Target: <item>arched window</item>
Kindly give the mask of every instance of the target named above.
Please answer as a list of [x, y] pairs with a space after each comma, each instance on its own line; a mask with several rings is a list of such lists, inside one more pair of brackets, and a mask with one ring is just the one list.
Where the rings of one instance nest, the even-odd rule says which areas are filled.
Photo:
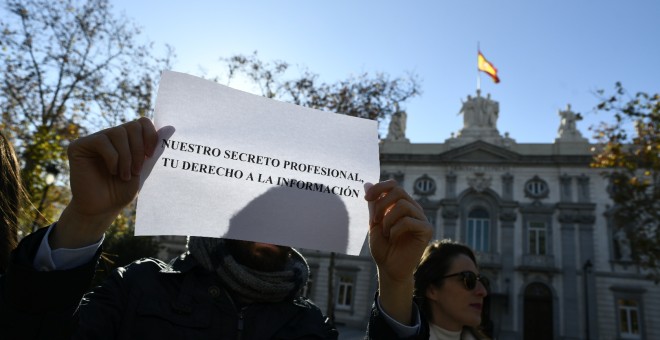
[[466, 242], [470, 247], [476, 251], [485, 252], [490, 252], [490, 216], [487, 210], [481, 206], [473, 209], [468, 213], [466, 237]]

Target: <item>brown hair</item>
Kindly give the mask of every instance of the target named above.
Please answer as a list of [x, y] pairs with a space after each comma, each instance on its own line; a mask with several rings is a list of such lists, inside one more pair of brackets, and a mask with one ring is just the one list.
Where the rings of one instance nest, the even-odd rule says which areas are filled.
[[4, 273], [8, 264], [10, 252], [16, 247], [18, 239], [18, 219], [20, 207], [25, 194], [21, 183], [20, 170], [20, 164], [12, 145], [6, 137], [0, 132], [0, 219], [0, 273]]
[[[438, 287], [442, 286], [444, 282], [443, 276], [448, 275], [451, 265], [456, 257], [462, 254], [468, 256], [477, 266], [477, 261], [473, 251], [466, 245], [447, 239], [433, 241], [427, 246], [415, 271], [414, 275], [415, 281], [414, 298], [421, 310], [423, 317], [429, 320], [431, 317], [431, 309], [426, 297], [427, 288], [432, 284]], [[465, 326], [462, 332], [469, 332], [478, 339], [489, 338], [478, 329], [471, 327]], [[482, 316], [482, 325], [485, 320]]]

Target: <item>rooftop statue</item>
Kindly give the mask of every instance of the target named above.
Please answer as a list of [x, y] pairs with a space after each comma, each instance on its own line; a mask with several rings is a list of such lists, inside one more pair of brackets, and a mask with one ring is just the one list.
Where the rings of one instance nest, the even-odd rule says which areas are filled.
[[497, 125], [497, 121], [499, 114], [499, 103], [491, 99], [489, 93], [486, 98], [485, 98], [480, 95], [480, 91], [477, 91], [477, 96], [473, 97], [469, 95], [466, 101], [464, 102], [459, 114], [463, 114], [464, 118], [464, 128], [470, 129], [471, 128], [491, 128], [495, 129]]
[[404, 111], [398, 110], [393, 114], [392, 114], [388, 129], [387, 140], [396, 141], [407, 141], [407, 138], [405, 136], [406, 125], [407, 117], [407, 113]]
[[558, 135], [557, 140], [564, 141], [572, 141], [574, 142], [579, 141], [581, 142], [586, 140], [582, 135], [580, 131], [577, 129], [576, 122], [581, 119], [580, 115], [571, 110], [571, 105], [567, 104], [566, 110], [559, 110], [558, 113], [561, 118], [560, 125], [558, 129]]

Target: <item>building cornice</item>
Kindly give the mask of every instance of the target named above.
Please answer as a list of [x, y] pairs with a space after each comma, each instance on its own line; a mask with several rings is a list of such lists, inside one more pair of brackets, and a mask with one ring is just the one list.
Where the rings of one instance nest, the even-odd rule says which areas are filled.
[[[381, 163], [389, 163], [455, 165], [490, 165], [495, 164], [500, 166], [504, 165], [513, 166], [553, 166], [560, 165], [589, 166], [593, 158], [592, 154], [587, 152], [588, 148], [584, 148], [585, 152], [568, 153], [558, 152], [547, 152], [556, 148], [554, 144], [544, 144], [517, 149], [525, 150], [525, 153], [495, 145], [482, 141], [476, 141], [469, 144], [447, 150], [445, 145], [439, 143], [436, 148], [430, 149], [425, 144], [424, 148], [425, 152], [414, 152], [415, 145], [411, 144], [405, 149], [382, 147], [380, 151], [380, 157]], [[543, 148], [535, 153], [534, 148]], [[436, 153], [430, 152], [433, 149], [439, 152]]]

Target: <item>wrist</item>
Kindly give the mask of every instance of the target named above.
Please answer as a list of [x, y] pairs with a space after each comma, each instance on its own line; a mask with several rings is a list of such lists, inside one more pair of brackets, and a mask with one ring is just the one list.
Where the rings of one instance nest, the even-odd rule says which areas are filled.
[[414, 279], [412, 274], [404, 277], [393, 277], [384, 273], [380, 269], [378, 278], [380, 303], [383, 310], [394, 319], [403, 324], [407, 325], [411, 324], [412, 299], [414, 291]]
[[90, 215], [80, 213], [70, 206], [67, 206], [60, 217], [50, 234], [49, 243], [53, 250], [61, 248], [81, 248], [95, 243], [99, 240], [115, 219], [119, 212]]
[[394, 287], [402, 286], [403, 287], [414, 286], [414, 272], [398, 273], [390, 273], [379, 266], [377, 269], [378, 271], [378, 278], [380, 283], [385, 283], [389, 286]]
[[389, 278], [386, 276], [379, 276], [379, 290], [381, 295], [397, 297], [401, 297], [402, 302], [404, 299], [409, 302], [413, 295], [414, 289], [414, 280], [412, 276], [405, 280], [396, 280]]

